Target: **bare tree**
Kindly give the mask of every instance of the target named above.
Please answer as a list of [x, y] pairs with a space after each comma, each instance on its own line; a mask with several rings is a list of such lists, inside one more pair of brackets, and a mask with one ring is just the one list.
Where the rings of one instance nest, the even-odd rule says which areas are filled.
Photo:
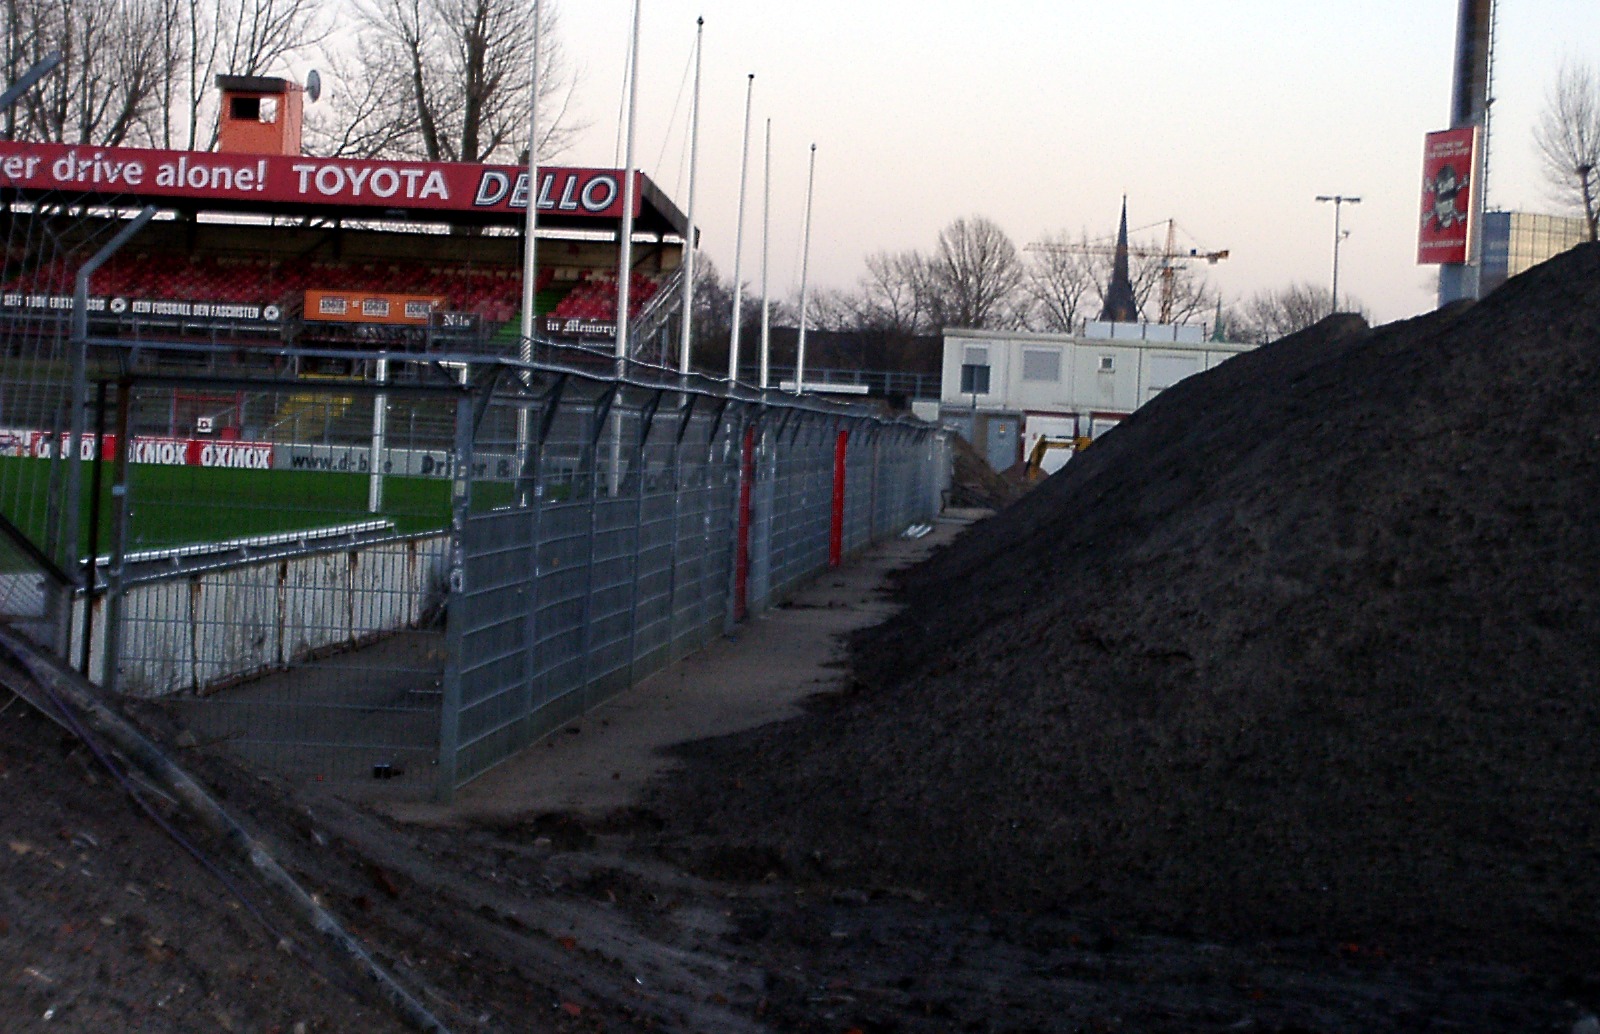
[[392, 49], [375, 45], [364, 35], [356, 40], [353, 52], [331, 50], [323, 57], [329, 87], [315, 107], [307, 109], [303, 130], [311, 152], [330, 158], [366, 158], [407, 153], [406, 141], [412, 134], [412, 120], [406, 116], [404, 103], [398, 105], [391, 91], [394, 83], [404, 78], [403, 68], [397, 66], [398, 56]]
[[926, 331], [929, 327], [927, 260], [913, 250], [899, 253], [877, 252], [865, 258], [866, 273], [858, 281], [856, 329], [870, 329], [911, 336]]
[[830, 332], [845, 333], [861, 328], [863, 305], [860, 295], [847, 290], [823, 287], [811, 292], [808, 299], [807, 316], [808, 327]]
[[1020, 311], [1025, 274], [1016, 247], [998, 224], [981, 217], [959, 218], [940, 231], [935, 249], [918, 272], [920, 284], [933, 324], [940, 327], [988, 328], [1017, 326], [1021, 322]]
[[725, 377], [730, 343], [732, 322], [731, 316], [733, 292], [731, 284], [725, 283], [711, 258], [702, 252], [696, 259], [694, 275], [692, 346], [692, 361], [694, 370]]
[[1546, 106], [1534, 131], [1535, 144], [1542, 162], [1547, 182], [1558, 200], [1580, 211], [1586, 221], [1589, 241], [1600, 239], [1600, 169], [1600, 78], [1589, 65], [1578, 63], [1564, 63], [1559, 69], [1554, 83], [1546, 98]]
[[1075, 241], [1065, 231], [1045, 237], [1030, 253], [1032, 257], [1026, 264], [1026, 288], [1034, 303], [1031, 313], [1033, 329], [1061, 333], [1075, 333], [1085, 317], [1087, 299], [1104, 292], [1105, 284], [1099, 282], [1100, 271], [1091, 254], [1093, 247], [1085, 230]]
[[29, 64], [54, 48], [62, 51], [62, 65], [19, 103], [7, 122], [8, 133], [45, 140], [110, 145], [133, 142], [207, 150], [216, 140], [214, 80], [215, 73], [263, 74], [317, 39], [321, 32], [316, 0], [6, 0], [0, 11], [5, 25], [7, 76], [13, 79]]
[[[1227, 320], [1231, 339], [1246, 343], [1265, 344], [1311, 326], [1325, 318], [1333, 309], [1330, 289], [1303, 282], [1278, 289], [1258, 292], [1238, 307]], [[1366, 307], [1353, 299], [1341, 308], [1366, 317]]]
[[[1116, 249], [1105, 241], [1092, 239], [1085, 230], [1075, 238], [1064, 232], [1047, 236], [1031, 251], [1026, 288], [1034, 307], [1029, 312], [1029, 325], [1035, 329], [1065, 333], [1074, 333], [1093, 310], [1103, 305], [1110, 286]], [[1180, 323], [1210, 311], [1220, 299], [1219, 293], [1178, 254], [1170, 254], [1159, 241], [1131, 242], [1129, 272], [1136, 306], [1149, 319], [1166, 307], [1170, 321]]]
[[1162, 291], [1168, 291], [1169, 317], [1173, 323], [1183, 324], [1197, 316], [1208, 316], [1220, 300], [1220, 294], [1203, 274], [1197, 273], [1196, 268], [1178, 258], [1153, 256], [1140, 260], [1140, 269], [1135, 275], [1135, 292], [1141, 308], [1160, 310]]
[[852, 290], [822, 290], [814, 293], [810, 301], [811, 324], [821, 329], [847, 334], [871, 332], [897, 339], [915, 336], [930, 330], [931, 283], [928, 273], [928, 259], [915, 250], [898, 253], [879, 252], [868, 255], [864, 261], [866, 270]]
[[9, 0], [0, 10], [5, 22], [8, 67], [13, 76], [54, 48], [63, 54], [59, 68], [20, 100], [13, 117], [8, 117], [8, 130], [13, 136], [80, 144], [115, 145], [146, 137], [157, 113], [162, 83], [171, 75], [161, 47], [158, 8], [147, 0]]
[[[533, 6], [520, 0], [355, 0], [367, 32], [360, 56], [374, 104], [387, 97], [386, 115], [396, 126], [391, 139], [379, 141], [385, 152], [437, 160], [474, 162], [515, 157], [526, 145], [528, 50], [532, 35]], [[542, 10], [539, 95], [541, 136], [536, 149], [542, 158], [561, 152], [577, 129], [567, 118], [574, 87], [556, 31], [555, 7], [546, 0]]]

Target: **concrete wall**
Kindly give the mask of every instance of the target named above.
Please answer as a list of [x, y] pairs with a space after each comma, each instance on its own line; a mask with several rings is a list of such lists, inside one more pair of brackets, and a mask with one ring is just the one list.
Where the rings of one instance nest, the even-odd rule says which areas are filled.
[[[449, 535], [433, 534], [337, 550], [224, 565], [131, 584], [125, 592], [117, 690], [133, 696], [160, 696], [186, 692], [197, 693], [331, 651], [350, 648], [379, 637], [418, 626], [443, 599]], [[96, 601], [90, 645], [91, 671], [97, 678], [105, 671], [105, 609], [103, 597]], [[76, 663], [83, 645], [82, 606], [73, 608], [71, 657]]]

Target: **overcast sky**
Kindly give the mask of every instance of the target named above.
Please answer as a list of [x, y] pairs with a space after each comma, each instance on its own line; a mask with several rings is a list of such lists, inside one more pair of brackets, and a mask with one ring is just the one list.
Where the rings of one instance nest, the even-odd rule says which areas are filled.
[[[998, 222], [1020, 247], [1052, 231], [1112, 233], [1124, 191], [1132, 227], [1177, 220], [1183, 246], [1232, 251], [1230, 259], [1204, 270], [1228, 301], [1297, 281], [1326, 284], [1331, 276], [1333, 212], [1316, 194], [1360, 195], [1362, 204], [1345, 209], [1340, 285], [1384, 323], [1433, 308], [1436, 274], [1414, 263], [1423, 133], [1447, 126], [1457, 0], [1125, 0], [1121, 2], [838, 0], [785, 3], [745, 0], [645, 0], [643, 16], [636, 163], [686, 208], [691, 55], [697, 14], [706, 19], [698, 221], [703, 245], [726, 277], [733, 269], [745, 76], [756, 74], [743, 278], [754, 286], [758, 279], [762, 125], [773, 120], [772, 294], [798, 294], [807, 148], [818, 145], [810, 278], [816, 286], [851, 287], [871, 251], [931, 247], [940, 228], [959, 216], [982, 215]], [[1531, 132], [1558, 64], [1565, 57], [1600, 65], [1600, 1], [1526, 0], [1499, 5], [1489, 203], [1502, 208], [1552, 211], [1534, 156]], [[610, 166], [616, 159], [631, 0], [557, 0], [563, 44], [580, 77], [575, 115], [588, 126], [561, 162]]]

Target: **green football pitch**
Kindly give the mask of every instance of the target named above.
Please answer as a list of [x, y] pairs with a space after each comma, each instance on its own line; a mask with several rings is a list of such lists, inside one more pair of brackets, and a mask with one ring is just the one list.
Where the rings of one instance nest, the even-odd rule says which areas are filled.
[[[380, 518], [394, 521], [396, 532], [413, 533], [443, 528], [449, 524], [451, 482], [445, 478], [384, 476], [379, 512], [368, 512], [369, 475], [293, 470], [257, 470], [137, 464], [129, 466], [129, 551], [151, 549], [327, 527]], [[0, 457], [0, 509], [36, 543], [45, 541], [44, 503], [50, 470], [49, 460]], [[109, 463], [101, 471], [100, 512], [97, 546], [103, 556], [109, 549], [114, 512]], [[78, 554], [86, 554], [90, 543], [88, 498], [94, 467], [86, 462], [82, 467], [84, 500]]]

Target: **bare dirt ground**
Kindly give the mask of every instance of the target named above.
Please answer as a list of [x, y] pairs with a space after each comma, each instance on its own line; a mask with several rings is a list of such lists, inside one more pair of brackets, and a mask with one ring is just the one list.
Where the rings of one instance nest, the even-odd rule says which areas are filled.
[[[1356, 318], [1336, 318], [1169, 389], [1038, 489], [989, 520], [876, 552], [865, 568], [826, 578], [719, 646], [494, 773], [447, 812], [263, 777], [200, 748], [171, 748], [450, 1030], [739, 1032], [1370, 1031], [1594, 1032], [1600, 999], [1600, 693], [1600, 408], [1600, 246], [1586, 246], [1514, 280], [1482, 303], [1371, 331]], [[319, 939], [157, 790], [139, 790], [147, 810], [78, 742], [0, 691], [0, 1029], [26, 1031], [387, 1031], [401, 1028]], [[136, 716], [165, 744], [183, 743], [166, 713], [146, 706]], [[847, 654], [826, 638], [858, 625]], [[880, 586], [888, 568], [928, 558]]]
[[[726, 840], [662, 852], [664, 819], [643, 807], [658, 776], [683, 764], [659, 750], [709, 727], [729, 734], [836, 698], [849, 687], [841, 642], [827, 635], [875, 621], [894, 609], [882, 589], [885, 572], [949, 541], [964, 525], [948, 521], [923, 542], [898, 542], [808, 590], [741, 633], [605, 708], [473, 787], [449, 810], [373, 800], [363, 807], [314, 788], [291, 788], [193, 748], [175, 753], [272, 844], [288, 867], [453, 1030], [534, 1031], [1172, 1031], [1567, 1030], [1580, 1012], [1571, 997], [1588, 989], [1510, 968], [1391, 957], [1380, 947], [1302, 939], [1217, 940], [1152, 935], [1131, 924], [1056, 912], [978, 908], [916, 889], [841, 878], [824, 861]], [[384, 1031], [404, 1029], [310, 933], [295, 923], [231, 856], [153, 790], [141, 792], [219, 871], [195, 861], [141, 813], [85, 748], [17, 701], [0, 714], [0, 779], [9, 800], [0, 825], [0, 1011], [6, 1031]], [[760, 684], [759, 704], [739, 690], [745, 677]], [[142, 716], [159, 732], [163, 715]]]

